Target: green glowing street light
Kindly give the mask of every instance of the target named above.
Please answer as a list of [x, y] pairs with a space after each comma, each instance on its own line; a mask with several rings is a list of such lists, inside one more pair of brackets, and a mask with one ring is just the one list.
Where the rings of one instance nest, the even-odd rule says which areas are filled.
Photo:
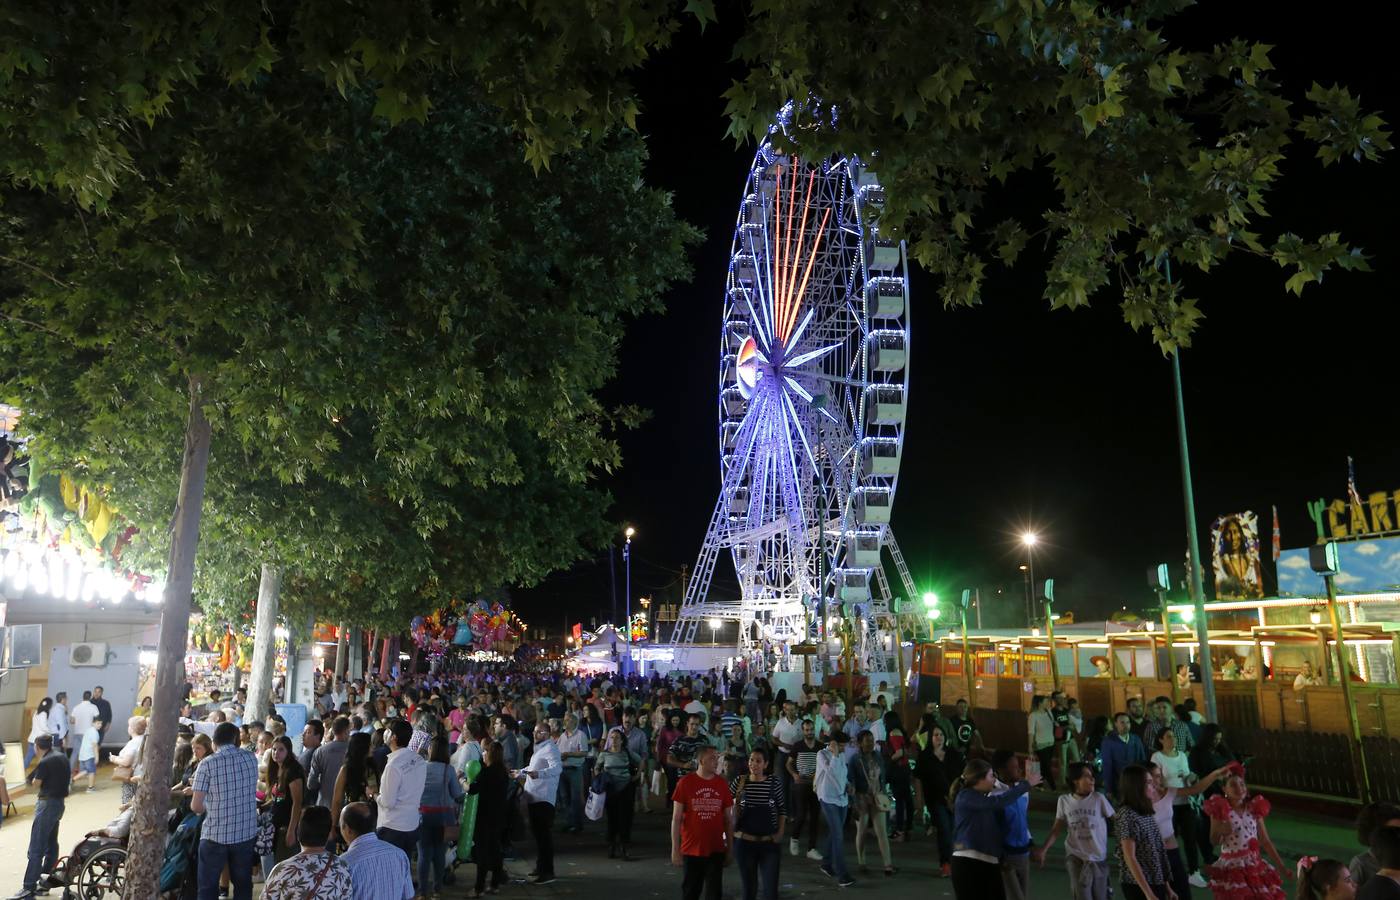
[[925, 592], [922, 599], [926, 609], [926, 614], [929, 619], [936, 620], [941, 616], [941, 610], [938, 606], [938, 598], [936, 594], [932, 592]]

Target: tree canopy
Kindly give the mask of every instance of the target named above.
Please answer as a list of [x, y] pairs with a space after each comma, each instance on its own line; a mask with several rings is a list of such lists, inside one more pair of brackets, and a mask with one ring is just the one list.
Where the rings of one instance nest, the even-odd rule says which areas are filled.
[[[1281, 179], [1280, 164], [1291, 142], [1307, 141], [1324, 164], [1376, 158], [1391, 146], [1384, 123], [1341, 87], [1311, 86], [1301, 113], [1285, 99], [1284, 87], [1273, 78], [1268, 45], [1238, 40], [1196, 52], [1180, 48], [1162, 34], [1168, 19], [1191, 4], [1185, 0], [1147, 0], [1133, 5], [996, 0], [938, 4], [756, 0], [736, 52], [748, 69], [727, 92], [731, 131], [738, 139], [765, 133], [776, 110], [795, 97], [789, 145], [806, 156], [856, 152], [872, 159], [888, 192], [881, 229], [908, 240], [911, 257], [939, 278], [941, 301], [948, 306], [978, 304], [987, 265], [1013, 265], [1029, 241], [1043, 242], [1049, 251], [1044, 298], [1055, 308], [1076, 308], [1112, 291], [1132, 328], [1147, 328], [1165, 352], [1187, 343], [1202, 314], [1182, 277], [1187, 269], [1207, 273], [1235, 251], [1269, 257], [1285, 270], [1285, 287], [1296, 293], [1332, 270], [1365, 269], [1364, 255], [1338, 235], [1263, 234], [1270, 193]], [[1019, 172], [1048, 171], [1054, 196], [1034, 218], [990, 220], [985, 209]]]

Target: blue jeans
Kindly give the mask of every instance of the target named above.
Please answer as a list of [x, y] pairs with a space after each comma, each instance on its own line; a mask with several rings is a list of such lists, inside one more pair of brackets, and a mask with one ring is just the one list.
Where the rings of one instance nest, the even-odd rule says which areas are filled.
[[252, 869], [254, 857], [254, 838], [245, 841], [233, 844], [224, 844], [209, 840], [200, 840], [198, 852], [198, 900], [218, 900], [220, 878], [226, 864], [229, 870], [232, 900], [252, 900]]
[[734, 857], [742, 881], [742, 900], [756, 900], [760, 887], [764, 900], [777, 900], [781, 849], [780, 844], [736, 839], [734, 843]]
[[940, 800], [930, 807], [934, 815], [934, 822], [937, 832], [937, 842], [941, 864], [951, 864], [953, 848], [954, 822], [953, 814], [945, 802]]
[[443, 885], [443, 879], [446, 866], [446, 846], [444, 837], [446, 816], [440, 813], [424, 813], [417, 835], [418, 859], [417, 863], [419, 888], [421, 893], [425, 895], [439, 892]]
[[583, 767], [564, 767], [559, 783], [559, 803], [566, 826], [581, 830], [583, 826], [584, 786]]
[[823, 855], [823, 865], [843, 881], [850, 877], [845, 863], [843, 848], [844, 826], [848, 810], [847, 806], [841, 806], [822, 802], [820, 805], [827, 828], [821, 848]]
[[376, 829], [376, 836], [382, 841], [392, 844], [402, 850], [408, 858], [411, 864], [421, 828], [421, 825], [410, 831], [396, 830], [381, 826]]
[[59, 826], [65, 807], [63, 798], [41, 798], [36, 803], [28, 851], [28, 860], [23, 882], [24, 888], [32, 890], [36, 888], [40, 874], [52, 872], [59, 858], [58, 835]]

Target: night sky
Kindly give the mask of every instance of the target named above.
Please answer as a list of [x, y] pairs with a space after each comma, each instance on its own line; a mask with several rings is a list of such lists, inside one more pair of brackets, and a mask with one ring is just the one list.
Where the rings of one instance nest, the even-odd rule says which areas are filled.
[[[1043, 298], [1043, 259], [1027, 253], [1013, 273], [990, 266], [980, 309], [941, 309], [931, 279], [911, 266], [911, 404], [893, 527], [917, 583], [945, 591], [1006, 582], [1019, 608], [1022, 555], [1015, 535], [1033, 525], [1043, 538], [1035, 572], [1056, 578], [1058, 606], [1086, 619], [1151, 603], [1144, 570], [1165, 560], [1180, 570], [1186, 545], [1169, 362], [1145, 334], [1130, 331], [1109, 291], [1088, 310], [1051, 312]], [[1400, 489], [1400, 424], [1396, 411], [1400, 347], [1394, 219], [1400, 163], [1393, 152], [1382, 165], [1323, 168], [1301, 146], [1289, 158], [1264, 233], [1339, 231], [1371, 256], [1373, 273], [1331, 275], [1298, 298], [1283, 292], [1284, 272], [1271, 262], [1239, 257], [1211, 275], [1186, 276], [1206, 315], [1182, 362], [1203, 554], [1214, 516], [1251, 508], [1258, 513], [1267, 560], [1271, 503], [1279, 509], [1284, 548], [1306, 545], [1316, 536], [1304, 503], [1346, 495], [1346, 456], [1354, 456], [1360, 492]], [[607, 483], [616, 500], [611, 516], [638, 528], [633, 561], [633, 596], [675, 590], [681, 565], [693, 566], [719, 486], [714, 405], [718, 332], [733, 223], [753, 148], [726, 139], [721, 95], [734, 73], [727, 63], [733, 34], [723, 22], [702, 35], [690, 28], [640, 76], [653, 183], [673, 192], [678, 212], [708, 236], [694, 254], [695, 278], [668, 294], [666, 312], [631, 323], [623, 343], [619, 377], [605, 398], [649, 408], [650, 421], [622, 437], [624, 468]], [[1318, 14], [1290, 22], [1275, 3], [1205, 4], [1173, 20], [1167, 36], [1195, 49], [1237, 36], [1273, 44], [1276, 76], [1298, 100], [1313, 81], [1346, 84], [1394, 127], [1397, 117], [1387, 31], [1358, 27], [1356, 16]], [[520, 611], [551, 628], [595, 614], [605, 619], [611, 602], [607, 554], [514, 595]], [[731, 574], [720, 569], [712, 595], [737, 597]], [[1042, 185], [1025, 184], [1029, 212]]]

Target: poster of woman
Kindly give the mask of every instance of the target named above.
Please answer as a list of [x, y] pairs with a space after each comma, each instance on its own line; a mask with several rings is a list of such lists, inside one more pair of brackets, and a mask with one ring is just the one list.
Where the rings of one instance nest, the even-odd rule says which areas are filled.
[[1216, 599], [1255, 599], [1264, 597], [1256, 514], [1250, 510], [1239, 513], [1218, 517], [1212, 525], [1213, 567]]

